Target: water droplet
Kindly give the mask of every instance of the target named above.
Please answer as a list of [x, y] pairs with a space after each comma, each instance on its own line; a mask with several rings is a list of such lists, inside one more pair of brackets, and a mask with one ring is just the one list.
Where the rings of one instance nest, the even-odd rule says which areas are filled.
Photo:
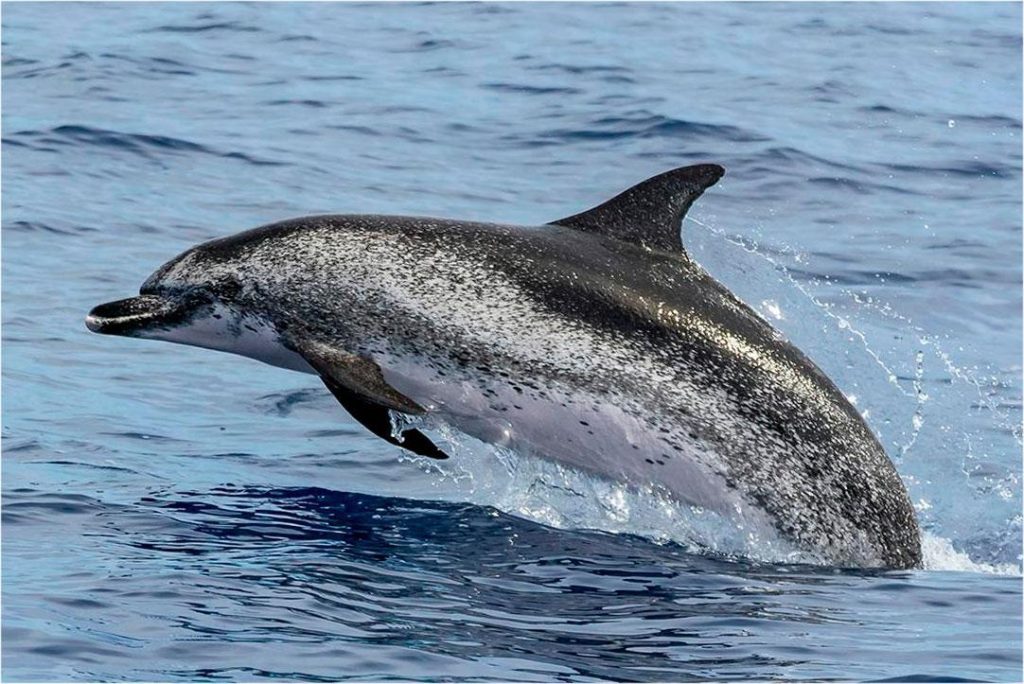
[[784, 317], [781, 308], [777, 302], [773, 300], [764, 300], [762, 303], [762, 307], [765, 311], [768, 314], [776, 320], [782, 320]]

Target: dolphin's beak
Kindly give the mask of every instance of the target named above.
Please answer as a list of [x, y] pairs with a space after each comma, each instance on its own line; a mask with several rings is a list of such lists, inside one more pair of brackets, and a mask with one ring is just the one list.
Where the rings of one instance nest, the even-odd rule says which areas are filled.
[[136, 336], [148, 329], [172, 326], [181, 322], [187, 317], [189, 307], [182, 301], [155, 295], [142, 295], [99, 305], [90, 311], [85, 320], [87, 328], [96, 333], [126, 336]]

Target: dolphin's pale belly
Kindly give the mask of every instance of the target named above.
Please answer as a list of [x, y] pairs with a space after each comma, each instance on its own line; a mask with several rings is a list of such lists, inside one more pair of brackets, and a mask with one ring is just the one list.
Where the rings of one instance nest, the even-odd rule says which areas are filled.
[[139, 336], [236, 354], [261, 361], [280, 368], [314, 374], [314, 370], [303, 357], [285, 346], [282, 342], [276, 329], [258, 316], [244, 315], [228, 307], [217, 304], [205, 315], [196, 317], [186, 325], [148, 330]]
[[391, 357], [379, 360], [388, 382], [429, 410], [436, 417], [463, 432], [482, 441], [566, 465], [571, 468], [643, 489], [652, 488], [682, 503], [715, 512], [740, 521], [762, 524], [766, 518], [761, 510], [749, 506], [715, 469], [716, 456], [710, 446], [698, 440], [682, 443], [677, 452], [665, 453], [665, 418], [656, 414], [641, 416], [626, 411], [608, 398], [579, 388], [571, 392], [554, 386], [546, 388], [544, 396], [518, 392], [495, 376], [484, 388], [477, 382], [452, 380], [438, 376], [427, 359]]

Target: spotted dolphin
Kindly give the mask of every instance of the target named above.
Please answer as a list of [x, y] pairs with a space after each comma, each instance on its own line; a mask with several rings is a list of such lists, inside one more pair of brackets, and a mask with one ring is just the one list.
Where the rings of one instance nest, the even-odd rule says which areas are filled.
[[447, 454], [422, 431], [395, 418], [427, 416], [483, 441], [528, 453], [631, 487], [656, 491], [682, 504], [716, 512], [736, 521], [768, 521], [783, 539], [829, 563], [846, 566], [916, 567], [921, 563], [920, 534], [911, 502], [899, 475], [865, 421], [831, 380], [806, 356], [689, 257], [681, 241], [681, 221], [692, 203], [725, 173], [720, 166], [708, 164], [675, 169], [646, 180], [593, 209], [539, 227], [430, 218], [376, 215], [321, 215], [283, 221], [194, 246], [160, 268], [142, 284], [139, 296], [96, 306], [85, 319], [94, 332], [175, 342], [240, 354], [284, 368], [318, 375], [351, 416], [381, 438], [421, 455], [444, 459]]

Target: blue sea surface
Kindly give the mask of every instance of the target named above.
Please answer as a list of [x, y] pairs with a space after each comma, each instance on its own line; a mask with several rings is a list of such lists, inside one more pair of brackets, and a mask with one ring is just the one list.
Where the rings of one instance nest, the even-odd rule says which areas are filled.
[[[3, 5], [2, 174], [2, 599], [4, 680], [380, 680], [465, 681], [726, 680], [1021, 681], [1021, 504], [1021, 4], [389, 4], [7, 3]], [[597, 481], [570, 497], [551, 468], [486, 452], [436, 465], [409, 458], [355, 424], [316, 379], [206, 350], [89, 334], [82, 318], [97, 303], [132, 295], [155, 267], [199, 241], [289, 217], [318, 213], [394, 213], [538, 224], [580, 211], [655, 173], [697, 161], [721, 163], [728, 175], [696, 203], [682, 233], [689, 253], [807, 352], [863, 411], [905, 480], [925, 533], [925, 568], [913, 571], [859, 571], [693, 552], [644, 497]]]

